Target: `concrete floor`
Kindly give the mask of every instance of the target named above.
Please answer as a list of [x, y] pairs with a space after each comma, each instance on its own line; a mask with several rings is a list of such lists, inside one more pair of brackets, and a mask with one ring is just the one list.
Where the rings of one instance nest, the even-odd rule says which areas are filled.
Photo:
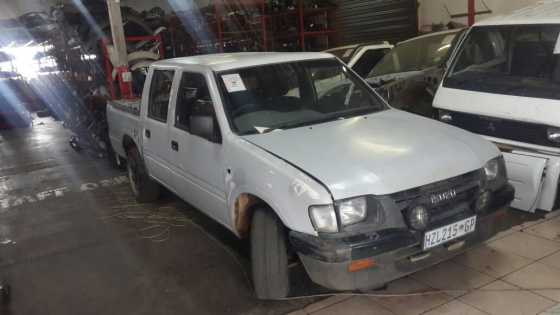
[[35, 126], [30, 129], [0, 131], [0, 279], [5, 279], [13, 286], [12, 304], [0, 310], [0, 314], [151, 314], [283, 314], [301, 308], [313, 301], [309, 299], [278, 302], [264, 302], [254, 299], [248, 276], [248, 258], [245, 244], [236, 240], [234, 236], [170, 194], [154, 205], [141, 205], [134, 202], [124, 173], [111, 169], [106, 161], [88, 157], [73, 151], [68, 144], [69, 133], [50, 118], [35, 121]]
[[[74, 152], [67, 143], [70, 134], [50, 118], [38, 120], [32, 129], [0, 131], [0, 279], [6, 279], [13, 287], [12, 303], [0, 308], [0, 314], [120, 314], [287, 314], [397, 314], [560, 314], [560, 211], [547, 215], [530, 215], [512, 211], [508, 217], [511, 228], [484, 245], [449, 261], [390, 284], [386, 290], [360, 296], [341, 295], [323, 299], [305, 298], [274, 302], [259, 301], [254, 298], [250, 283], [247, 244], [239, 241], [230, 233], [168, 192], [158, 204], [141, 205], [134, 201], [124, 173], [111, 169], [107, 162]], [[309, 283], [300, 267], [293, 270], [299, 280], [292, 289], [295, 296], [326, 292]]]

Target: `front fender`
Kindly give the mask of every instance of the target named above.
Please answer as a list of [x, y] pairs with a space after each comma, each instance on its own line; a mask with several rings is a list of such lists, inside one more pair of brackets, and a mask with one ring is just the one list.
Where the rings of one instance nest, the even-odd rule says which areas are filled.
[[230, 172], [226, 178], [227, 201], [232, 223], [236, 221], [236, 202], [241, 195], [249, 194], [259, 198], [272, 208], [287, 228], [291, 230], [308, 234], [317, 235], [311, 223], [308, 212], [309, 206], [319, 204], [331, 204], [333, 200], [331, 194], [323, 185], [303, 171], [298, 169], [289, 163], [252, 144], [239, 138], [231, 151], [232, 161]]

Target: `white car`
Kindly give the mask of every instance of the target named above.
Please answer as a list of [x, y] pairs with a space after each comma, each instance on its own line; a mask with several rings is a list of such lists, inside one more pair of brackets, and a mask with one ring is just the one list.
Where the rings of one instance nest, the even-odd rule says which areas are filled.
[[511, 184], [515, 187], [516, 195], [512, 207], [532, 212], [538, 209], [549, 211], [557, 208], [560, 165], [560, 1], [548, 1], [516, 12], [510, 15], [493, 18], [478, 23], [471, 28], [454, 54], [449, 68], [435, 97], [433, 105], [438, 108], [440, 120], [482, 135], [497, 144], [504, 154]]
[[382, 42], [378, 42], [359, 44], [350, 45], [332, 48], [325, 51], [327, 53], [333, 54], [344, 62], [360, 76], [365, 77], [374, 67], [394, 46], [388, 42], [384, 41]]
[[150, 66], [141, 102], [114, 102], [107, 107], [111, 143], [120, 161], [126, 159], [132, 190], [139, 201], [154, 201], [161, 184], [231, 230], [237, 237], [250, 239], [253, 279], [257, 296], [265, 299], [282, 298], [290, 293], [289, 263], [300, 260], [314, 282], [332, 289], [347, 290], [374, 288], [455, 255], [495, 234], [502, 215], [513, 197], [513, 189], [507, 182], [502, 156], [494, 145], [478, 136], [445, 124], [390, 108], [367, 84], [332, 55], [324, 53], [242, 53], [199, 56], [159, 61]]

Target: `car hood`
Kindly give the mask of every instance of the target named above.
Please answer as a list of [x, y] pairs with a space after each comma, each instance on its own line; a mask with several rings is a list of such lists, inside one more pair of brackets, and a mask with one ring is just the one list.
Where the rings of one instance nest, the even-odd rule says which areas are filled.
[[288, 162], [306, 172], [327, 186], [335, 199], [341, 199], [368, 194], [379, 195], [389, 194], [417, 187], [463, 174], [481, 168], [489, 160], [500, 154], [495, 146], [481, 137], [463, 130], [432, 120], [397, 110], [391, 109], [373, 114], [298, 128], [274, 131], [269, 133], [244, 136], [246, 140]]

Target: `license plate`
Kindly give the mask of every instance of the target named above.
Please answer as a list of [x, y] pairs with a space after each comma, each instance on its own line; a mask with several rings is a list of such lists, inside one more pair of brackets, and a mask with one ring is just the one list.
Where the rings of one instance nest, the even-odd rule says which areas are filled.
[[432, 230], [425, 233], [424, 237], [423, 248], [424, 250], [429, 249], [448, 242], [452, 240], [463, 236], [470, 233], [474, 232], [476, 227], [476, 216], [468, 218], [433, 230]]

